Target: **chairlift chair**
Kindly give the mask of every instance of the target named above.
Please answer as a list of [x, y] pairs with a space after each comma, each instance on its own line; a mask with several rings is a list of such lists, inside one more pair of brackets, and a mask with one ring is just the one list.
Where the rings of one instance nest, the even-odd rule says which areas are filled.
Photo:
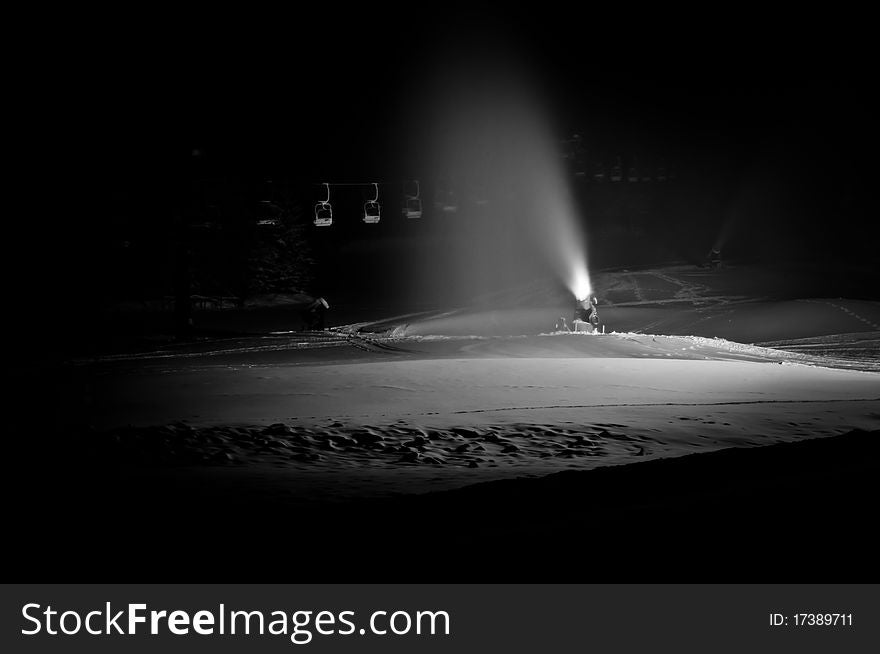
[[437, 204], [443, 213], [456, 213], [458, 210], [458, 203], [456, 195], [454, 191], [448, 188], [440, 191], [438, 195], [438, 200]]
[[627, 180], [630, 182], [639, 182], [639, 176], [637, 168], [633, 164], [628, 170]]
[[477, 207], [485, 207], [490, 204], [489, 197], [489, 188], [487, 184], [484, 180], [476, 180], [469, 188], [468, 197], [468, 201]]
[[406, 195], [403, 213], [407, 219], [417, 219], [422, 217], [422, 205], [420, 197], [420, 189], [418, 180], [415, 180], [416, 190], [415, 195]]
[[573, 163], [574, 175], [575, 177], [582, 178], [587, 176], [586, 167], [586, 163], [584, 160], [583, 154], [577, 149], [572, 159]]
[[444, 198], [442, 202], [442, 211], [445, 213], [456, 213], [458, 210], [458, 203], [455, 195], [453, 191], [447, 191]]
[[380, 221], [381, 211], [380, 205], [378, 201], [379, 196], [378, 185], [374, 182], [373, 184], [375, 191], [375, 198], [372, 200], [368, 200], [364, 205], [364, 212], [363, 221], [368, 224], [375, 224]]
[[261, 227], [278, 227], [282, 226], [282, 221], [280, 217], [281, 210], [275, 203], [270, 200], [262, 200], [260, 203], [260, 211], [261, 217], [258, 218], [256, 224]]
[[621, 182], [623, 177], [622, 172], [622, 168], [621, 164], [620, 157], [618, 157], [615, 164], [612, 168], [610, 178], [612, 182]]
[[332, 206], [330, 202], [330, 187], [328, 183], [324, 183], [327, 192], [327, 196], [326, 200], [319, 201], [315, 206], [314, 211], [315, 214], [314, 225], [320, 227], [332, 225]]
[[456, 194], [452, 189], [452, 185], [451, 181], [442, 177], [435, 189], [434, 196], [434, 203], [435, 209], [443, 213], [457, 213], [458, 209], [458, 202]]

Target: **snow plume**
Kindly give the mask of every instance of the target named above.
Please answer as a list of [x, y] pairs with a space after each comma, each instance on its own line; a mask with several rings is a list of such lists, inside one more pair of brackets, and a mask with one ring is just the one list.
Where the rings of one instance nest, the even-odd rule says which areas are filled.
[[577, 214], [549, 110], [541, 101], [541, 83], [526, 64], [501, 47], [472, 50], [460, 48], [458, 54], [445, 57], [425, 76], [432, 84], [414, 94], [420, 99], [413, 113], [421, 123], [415, 132], [427, 136], [427, 146], [419, 149], [419, 167], [433, 183], [433, 246], [421, 260], [422, 287], [453, 289], [454, 297], [464, 300], [552, 275], [580, 299], [591, 294], [582, 217]]

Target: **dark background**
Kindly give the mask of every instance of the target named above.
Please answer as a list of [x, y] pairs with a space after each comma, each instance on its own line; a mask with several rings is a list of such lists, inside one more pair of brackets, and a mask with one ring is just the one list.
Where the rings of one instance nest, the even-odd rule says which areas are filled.
[[[579, 132], [590, 157], [664, 159], [677, 169], [676, 182], [661, 189], [624, 184], [615, 189], [573, 182], [581, 218], [591, 236], [590, 261], [596, 267], [655, 265], [673, 260], [698, 261], [730, 225], [724, 257], [750, 263], [812, 263], [821, 267], [876, 273], [877, 224], [873, 202], [875, 143], [870, 23], [865, 16], [770, 12], [741, 6], [714, 14], [625, 5], [617, 16], [585, 4], [542, 4], [516, 9], [420, 5], [383, 10], [335, 5], [322, 12], [297, 6], [278, 14], [163, 11], [152, 7], [127, 14], [77, 8], [74, 16], [47, 9], [40, 16], [9, 20], [21, 41], [11, 61], [8, 130], [14, 141], [11, 197], [20, 199], [7, 222], [7, 323], [19, 338], [9, 350], [30, 374], [16, 379], [27, 404], [15, 404], [16, 442], [50, 450], [64, 420], [52, 393], [57, 369], [34, 366], [44, 354], [81, 354], [85, 340], [101, 348], [108, 334], [99, 318], [117, 301], [173, 293], [173, 254], [181, 223], [203, 218], [192, 211], [193, 180], [207, 180], [226, 193], [220, 217], [232, 230], [213, 256], [233, 262], [270, 177], [301, 208], [305, 228], [322, 180], [421, 178], [419, 144], [431, 141], [415, 108], [429, 104], [435, 81], [502, 67], [527, 73], [560, 141]], [[305, 290], [330, 297], [335, 309], [342, 291], [371, 303], [406, 289], [407, 248], [437, 216], [427, 213], [422, 225], [401, 220], [390, 200], [389, 219], [373, 227], [353, 221], [303, 239], [315, 258], [314, 279]], [[49, 551], [70, 540], [92, 515], [82, 502], [58, 508], [57, 489], [66, 487], [63, 476], [30, 494], [41, 478], [38, 473], [19, 509], [44, 509], [59, 520], [46, 523], [36, 510], [27, 514], [54, 530], [43, 543]], [[865, 497], [865, 475], [840, 467], [829, 485]], [[813, 505], [806, 505], [775, 529], [801, 524], [788, 538], [803, 543]], [[834, 517], [861, 531], [863, 502]], [[867, 556], [862, 538], [857, 556], [842, 560], [851, 576]], [[810, 552], [788, 560], [788, 578], [801, 574]], [[876, 287], [869, 283], [850, 297], [876, 298]], [[856, 446], [848, 461], [874, 461]], [[118, 549], [93, 553], [97, 558], [128, 556]], [[338, 207], [360, 203], [357, 188]], [[183, 511], [177, 524], [199, 529]], [[103, 479], [96, 477], [94, 497], [104, 496]], [[627, 531], [611, 532], [634, 548]], [[793, 485], [792, 498], [813, 480]], [[805, 287], [798, 295], [812, 298], [818, 291]], [[769, 557], [764, 570], [779, 568]]]
[[[323, 180], [424, 179], [420, 146], [430, 140], [419, 112], [439, 81], [483, 65], [528, 72], [560, 142], [579, 132], [589, 161], [662, 161], [677, 171], [676, 185], [609, 190], [573, 181], [581, 217], [593, 238], [590, 255], [594, 267], [658, 264], [672, 259], [697, 261], [723, 233], [726, 257], [759, 262], [808, 261], [830, 266], [874, 265], [874, 245], [879, 235], [873, 204], [875, 140], [867, 39], [858, 16], [752, 13], [746, 9], [717, 15], [625, 8], [619, 15], [571, 4], [494, 8], [445, 4], [382, 10], [341, 5], [325, 10], [297, 8], [289, 13], [241, 16], [210, 11], [188, 14], [50, 16], [27, 26], [34, 31], [15, 77], [24, 83], [14, 97], [22, 116], [13, 126], [23, 149], [15, 167], [25, 201], [10, 234], [13, 303], [32, 332], [61, 316], [74, 323], [124, 295], [167, 292], [171, 264], [155, 264], [168, 254], [176, 223], [188, 209], [193, 178], [205, 178], [225, 190], [227, 220], [250, 220], [269, 180], [287, 189], [307, 225]], [[399, 237], [418, 238], [417, 228], [399, 219], [397, 200], [388, 200], [381, 225], [339, 224], [331, 234], [310, 232], [308, 247], [316, 263], [310, 292], [336, 291], [378, 260], [373, 245], [341, 265], [337, 253], [368, 241], [381, 245]], [[120, 242], [135, 242], [135, 250], [119, 251]], [[351, 189], [350, 205], [362, 202]]]

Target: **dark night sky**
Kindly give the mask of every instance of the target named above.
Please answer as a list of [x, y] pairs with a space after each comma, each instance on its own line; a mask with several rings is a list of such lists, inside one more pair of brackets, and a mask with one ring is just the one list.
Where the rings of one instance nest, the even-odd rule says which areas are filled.
[[63, 76], [74, 98], [71, 129], [88, 129], [75, 136], [111, 149], [109, 159], [137, 166], [160, 162], [196, 144], [232, 165], [248, 168], [280, 165], [300, 173], [393, 161], [398, 141], [421, 137], [407, 132], [409, 101], [438, 74], [455, 75], [455, 69], [485, 58], [532, 71], [560, 134], [573, 129], [595, 133], [609, 143], [633, 140], [683, 149], [711, 149], [723, 160], [766, 143], [858, 157], [868, 117], [866, 102], [869, 80], [857, 35], [805, 28], [792, 17], [746, 25], [694, 15], [687, 25], [670, 16], [665, 23], [635, 25], [632, 17], [592, 15], [569, 7], [461, 10], [445, 5], [408, 12], [397, 9], [376, 13], [339, 7], [273, 22], [270, 18], [229, 31], [206, 24], [166, 37], [167, 26], [153, 30], [132, 26], [95, 41], [83, 40], [84, 62]]
[[[201, 148], [219, 173], [238, 177], [283, 176], [307, 181], [381, 175], [413, 177], [407, 155], [424, 137], [410, 111], [438, 75], [454, 77], [474, 62], [489, 61], [528, 72], [558, 134], [584, 133], [588, 146], [604, 154], [648, 150], [682, 161], [732, 197], [786, 196], [787, 215], [778, 214], [784, 232], [798, 219], [819, 235], [830, 220], [828, 245], [843, 259], [878, 235], [876, 221], [858, 229], [855, 221], [872, 213], [875, 128], [869, 100], [873, 80], [858, 20], [843, 22], [824, 16], [760, 15], [760, 21], [739, 8], [740, 15], [638, 16], [635, 6], [616, 16], [600, 14], [585, 5], [461, 9], [449, 4], [380, 10], [340, 6], [282, 16], [189, 16], [103, 16], [88, 29], [59, 27], [57, 39], [47, 31], [26, 79], [25, 103], [31, 182], [54, 208], [46, 218], [23, 224], [24, 242], [35, 242], [67, 265], [89, 266], [78, 254], [126, 204], [160, 205], [187, 174], [192, 148]], [[846, 212], [846, 222], [828, 218], [826, 208]], [[47, 223], [56, 225], [54, 244], [46, 240]]]

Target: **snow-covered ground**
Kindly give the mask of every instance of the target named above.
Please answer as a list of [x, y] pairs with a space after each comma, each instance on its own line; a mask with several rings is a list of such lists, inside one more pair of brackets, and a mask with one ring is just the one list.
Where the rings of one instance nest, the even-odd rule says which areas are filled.
[[137, 444], [120, 448], [120, 457], [134, 464], [147, 448], [155, 452], [154, 426], [175, 424], [161, 436], [171, 454], [161, 460], [210, 467], [219, 475], [256, 475], [306, 496], [361, 496], [432, 491], [500, 478], [530, 476], [735, 447], [749, 447], [837, 434], [854, 429], [880, 430], [880, 357], [877, 350], [880, 304], [871, 301], [811, 298], [753, 300], [717, 289], [719, 276], [685, 267], [601, 275], [596, 280], [605, 335], [570, 334], [554, 331], [558, 316], [571, 316], [569, 298], [540, 283], [483, 299], [472, 306], [439, 314], [411, 314], [374, 322], [340, 325], [325, 333], [278, 333], [206, 343], [133, 356], [109, 357], [96, 364], [84, 417], [101, 432], [113, 431], [116, 442]]

